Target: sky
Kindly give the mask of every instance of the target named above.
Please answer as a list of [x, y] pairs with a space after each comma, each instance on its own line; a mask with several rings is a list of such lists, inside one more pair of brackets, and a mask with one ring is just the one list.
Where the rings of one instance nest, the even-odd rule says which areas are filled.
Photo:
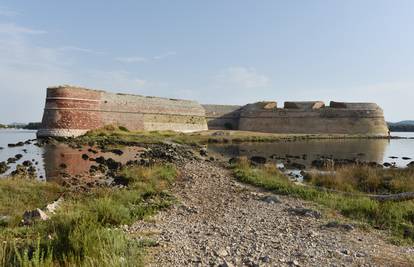
[[243, 104], [264, 100], [274, 100], [281, 107], [284, 101], [299, 101], [306, 100], [376, 102], [383, 108], [388, 122], [414, 118], [414, 1], [408, 0], [259, 0], [213, 0], [205, 1], [183, 0], [127, 0], [119, 1], [99, 0], [43, 1], [0, 0], [0, 123], [41, 121], [47, 87], [62, 84], [68, 84], [117, 92], [198, 100], [205, 104]]

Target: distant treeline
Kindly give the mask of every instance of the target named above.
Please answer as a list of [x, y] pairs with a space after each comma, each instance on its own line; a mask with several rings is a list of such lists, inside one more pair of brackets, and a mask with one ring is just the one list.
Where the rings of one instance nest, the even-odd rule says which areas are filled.
[[399, 132], [414, 132], [414, 124], [410, 122], [409, 123], [405, 123], [401, 122], [399, 123], [388, 123], [388, 128], [389, 126], [390, 131]]
[[9, 128], [19, 129], [36, 130], [40, 128], [41, 123], [39, 122], [31, 122], [27, 124], [12, 124], [8, 125], [0, 124], [0, 129]]

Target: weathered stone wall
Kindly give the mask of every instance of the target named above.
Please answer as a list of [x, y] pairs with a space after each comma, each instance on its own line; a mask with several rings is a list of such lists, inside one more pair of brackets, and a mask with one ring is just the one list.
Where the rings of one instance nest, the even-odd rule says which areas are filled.
[[239, 130], [279, 133], [330, 134], [360, 134], [379, 135], [384, 136], [388, 134], [388, 128], [385, 121], [382, 109], [375, 104], [369, 103], [340, 103], [335, 102], [331, 107], [326, 107], [319, 102], [321, 101], [316, 101], [317, 106], [308, 104], [304, 104], [304, 102], [300, 102], [296, 105], [292, 101], [287, 105], [291, 108], [283, 109], [272, 109], [272, 110], [261, 108], [264, 102], [246, 105], [240, 113]]
[[41, 128], [38, 132], [38, 136], [77, 136], [85, 133], [89, 130], [99, 128], [109, 124], [123, 126], [131, 130], [169, 130], [186, 132], [206, 130], [207, 126], [205, 118], [205, 111], [199, 104], [193, 101], [162, 98], [120, 94], [114, 94], [101, 91], [69, 86], [59, 86], [61, 87], [48, 88], [45, 108]]
[[353, 103], [331, 102], [329, 106], [320, 101], [296, 102], [286, 102], [283, 109], [278, 108], [276, 102], [259, 102], [243, 106], [227, 105], [201, 105], [193, 101], [110, 93], [101, 91], [69, 86], [59, 86], [61, 87], [48, 88], [42, 126], [38, 133], [39, 136], [77, 136], [85, 133], [89, 130], [99, 128], [110, 124], [123, 126], [131, 130], [169, 130], [186, 132], [207, 130], [207, 122], [209, 129], [228, 129], [277, 133], [332, 134], [357, 134], [380, 135], [384, 136], [388, 134], [388, 128], [385, 121], [382, 109], [374, 103]]
[[205, 110], [207, 122], [209, 127], [207, 128], [216, 130], [219, 129], [239, 129], [239, 122], [240, 114], [242, 106], [234, 105], [202, 105]]

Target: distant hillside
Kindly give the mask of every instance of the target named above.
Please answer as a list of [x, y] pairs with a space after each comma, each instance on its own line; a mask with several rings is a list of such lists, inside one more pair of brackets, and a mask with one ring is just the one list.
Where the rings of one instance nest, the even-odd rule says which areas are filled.
[[406, 121], [401, 121], [396, 123], [398, 126], [398, 124], [403, 125], [414, 125], [414, 120], [404, 120]]
[[404, 120], [406, 121], [402, 121], [393, 123], [389, 122], [388, 124], [390, 131], [399, 132], [414, 132], [414, 120]]

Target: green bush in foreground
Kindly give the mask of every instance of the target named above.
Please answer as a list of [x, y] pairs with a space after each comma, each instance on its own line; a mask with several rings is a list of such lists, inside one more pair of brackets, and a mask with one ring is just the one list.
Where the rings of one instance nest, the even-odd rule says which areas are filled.
[[389, 231], [396, 237], [396, 241], [401, 241], [414, 242], [414, 201], [398, 202], [388, 202], [382, 203], [363, 196], [352, 196], [341, 194], [321, 191], [314, 188], [296, 184], [292, 182], [274, 166], [251, 167], [247, 162], [243, 161], [234, 167], [234, 174], [240, 181], [270, 190], [278, 194], [289, 195], [317, 203], [325, 207], [339, 211], [342, 215], [371, 225], [376, 228]]
[[[151, 241], [138, 241], [133, 239], [122, 230], [122, 226], [131, 224], [137, 220], [146, 218], [161, 209], [171, 204], [173, 200], [166, 191], [178, 173], [173, 166], [165, 165], [166, 166], [142, 167], [128, 167], [120, 172], [120, 178], [130, 181], [125, 189], [104, 188], [96, 189], [89, 193], [67, 196], [64, 202], [55, 215], [48, 221], [38, 222], [31, 226], [9, 226], [0, 230], [0, 265], [5, 266], [138, 266], [143, 265], [144, 246], [151, 245]], [[45, 197], [43, 204], [47, 203], [49, 199]]]

